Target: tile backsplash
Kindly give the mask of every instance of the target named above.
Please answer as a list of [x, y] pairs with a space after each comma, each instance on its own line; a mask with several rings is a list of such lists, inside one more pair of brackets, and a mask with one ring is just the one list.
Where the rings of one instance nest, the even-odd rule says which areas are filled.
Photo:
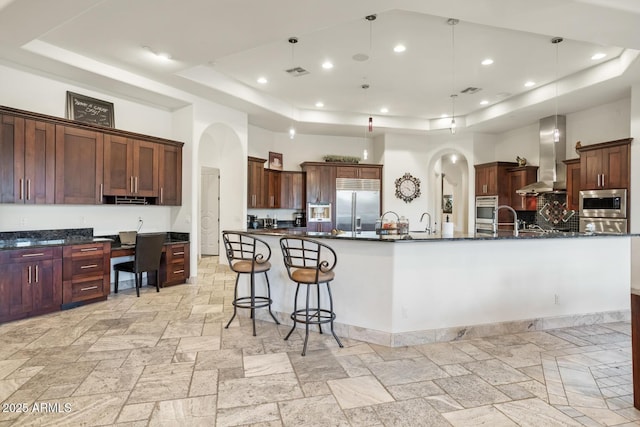
[[548, 193], [537, 196], [537, 204], [535, 220], [537, 224], [543, 228], [551, 228], [566, 231], [570, 231], [575, 232], [579, 231], [579, 220], [578, 211], [567, 209], [567, 197], [566, 193]]

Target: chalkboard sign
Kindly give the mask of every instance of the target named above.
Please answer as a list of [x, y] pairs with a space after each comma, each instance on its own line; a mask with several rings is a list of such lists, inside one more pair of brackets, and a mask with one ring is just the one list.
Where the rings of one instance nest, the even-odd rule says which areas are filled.
[[114, 108], [113, 103], [100, 100], [71, 92], [67, 92], [67, 118], [81, 122], [95, 124], [114, 128]]

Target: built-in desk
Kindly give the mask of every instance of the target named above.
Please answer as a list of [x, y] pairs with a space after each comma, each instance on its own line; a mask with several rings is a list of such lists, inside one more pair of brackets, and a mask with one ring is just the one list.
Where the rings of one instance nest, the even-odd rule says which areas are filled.
[[[185, 283], [190, 275], [190, 249], [188, 240], [173, 239], [169, 236], [167, 241], [164, 245], [159, 274], [161, 287]], [[123, 249], [118, 240], [111, 246], [111, 258], [134, 256], [135, 248], [129, 247]], [[149, 283], [155, 285], [152, 277], [148, 277]]]

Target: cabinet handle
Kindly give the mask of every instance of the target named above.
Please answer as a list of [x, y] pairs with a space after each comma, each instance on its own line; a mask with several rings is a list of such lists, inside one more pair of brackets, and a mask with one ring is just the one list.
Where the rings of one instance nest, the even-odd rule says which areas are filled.
[[96, 247], [91, 247], [93, 248], [81, 248], [80, 251], [83, 252], [96, 251], [100, 248]]
[[24, 196], [24, 183], [22, 178], [20, 179], [19, 180], [19, 187], [20, 185], [19, 194], [19, 200], [23, 200]]
[[100, 185], [100, 191], [99, 196], [100, 194], [99, 201], [101, 204], [103, 200], [103, 188], [104, 184], [102, 182]]
[[163, 204], [163, 187], [161, 187], [160, 190], [160, 203]]
[[97, 264], [93, 264], [89, 265], [84, 265], [79, 268], [84, 269], [94, 268], [98, 266]]
[[28, 283], [31, 284], [32, 282], [32, 266], [28, 266]]
[[606, 175], [602, 174], [602, 187], [605, 187], [605, 176]]
[[46, 255], [43, 253], [34, 253], [32, 254], [23, 254], [22, 257], [32, 257], [42, 256]]
[[35, 283], [38, 283], [39, 282], [38, 275], [39, 269], [38, 265], [35, 265]]
[[31, 181], [30, 179], [27, 179], [27, 200], [31, 200]]
[[135, 183], [135, 192], [137, 195], [138, 191], [138, 181], [139, 177], [136, 176], [134, 181]]
[[174, 257], [176, 255], [184, 255], [184, 251], [179, 251], [181, 252], [175, 252], [173, 253]]
[[133, 176], [131, 176], [130, 179], [130, 192], [132, 193], [134, 192], [133, 187]]
[[184, 273], [184, 269], [180, 269], [182, 270], [178, 270], [174, 271], [174, 274], [180, 274]]
[[98, 288], [98, 286], [92, 286], [90, 287], [82, 288], [79, 290], [84, 291], [93, 290]]

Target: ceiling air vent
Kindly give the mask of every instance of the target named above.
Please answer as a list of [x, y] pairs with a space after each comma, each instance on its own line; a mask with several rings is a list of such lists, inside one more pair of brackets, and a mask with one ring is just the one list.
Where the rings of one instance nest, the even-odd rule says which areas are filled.
[[301, 67], [296, 67], [289, 69], [285, 70], [287, 73], [294, 77], [297, 77], [309, 74], [309, 71]]
[[468, 87], [461, 91], [461, 93], [466, 94], [474, 94], [480, 91], [482, 89], [480, 88], [472, 87]]

